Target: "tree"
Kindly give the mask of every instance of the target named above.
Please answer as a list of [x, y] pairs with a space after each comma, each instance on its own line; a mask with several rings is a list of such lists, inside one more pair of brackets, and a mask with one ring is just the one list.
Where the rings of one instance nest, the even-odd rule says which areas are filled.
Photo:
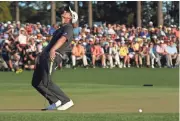
[[55, 24], [56, 22], [56, 5], [55, 1], [51, 1], [51, 25]]
[[19, 2], [17, 1], [15, 2], [16, 12], [16, 22], [20, 20], [19, 11]]
[[9, 7], [10, 5], [10, 3], [8, 2], [0, 2], [0, 21], [4, 22], [7, 21], [11, 21], [12, 19], [12, 18]]
[[141, 1], [137, 1], [137, 27], [141, 27]]
[[163, 27], [163, 19], [162, 6], [162, 1], [158, 1], [157, 15], [157, 19], [158, 23], [157, 22], [158, 26], [162, 25]]
[[89, 27], [92, 27], [92, 20], [93, 22], [92, 13], [92, 1], [88, 1], [88, 11], [89, 15], [88, 13], [88, 19]]

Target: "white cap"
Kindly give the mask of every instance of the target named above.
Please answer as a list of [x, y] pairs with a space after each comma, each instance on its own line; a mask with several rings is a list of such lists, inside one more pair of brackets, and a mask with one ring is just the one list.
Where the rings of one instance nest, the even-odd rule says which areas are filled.
[[17, 24], [20, 24], [20, 21], [17, 21]]
[[90, 33], [90, 29], [86, 29], [85, 31], [89, 33]]
[[159, 42], [164, 43], [164, 41], [162, 40]]
[[94, 23], [94, 27], [97, 27], [96, 23], [95, 25]]
[[157, 39], [157, 36], [155, 35], [151, 38]]
[[7, 27], [7, 24], [5, 22], [4, 27]]
[[169, 26], [168, 30], [170, 31], [171, 29]]
[[42, 37], [43, 40], [46, 40], [46, 37]]
[[124, 41], [126, 39], [123, 37], [121, 37], [121, 41]]
[[121, 41], [121, 44], [125, 44], [125, 41]]
[[141, 37], [145, 39], [146, 39], [146, 38], [145, 34], [144, 36]]
[[89, 38], [89, 41], [93, 41], [93, 39], [91, 38]]
[[76, 36], [75, 41], [79, 41], [79, 38], [77, 37]]
[[123, 27], [122, 31], [126, 31], [125, 27], [124, 29]]
[[11, 24], [10, 20], [9, 22], [8, 20], [7, 24]]
[[108, 42], [112, 43], [115, 41], [111, 40]]
[[76, 23], [78, 19], [78, 14], [75, 12], [71, 10], [70, 6], [69, 5], [69, 9], [72, 15], [72, 23]]
[[148, 23], [151, 25], [153, 25], [153, 22], [151, 21]]
[[10, 43], [9, 40], [5, 40], [5, 43], [9, 44]]
[[21, 28], [19, 29], [24, 31], [26, 29], [23, 28]]

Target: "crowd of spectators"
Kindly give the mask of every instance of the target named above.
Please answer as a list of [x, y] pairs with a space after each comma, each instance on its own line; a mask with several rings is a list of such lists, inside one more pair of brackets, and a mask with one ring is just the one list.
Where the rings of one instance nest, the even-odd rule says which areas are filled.
[[[179, 28], [175, 25], [154, 27], [153, 22], [149, 22], [149, 24], [145, 27], [139, 27], [129, 26], [117, 24], [109, 24], [103, 23], [102, 25], [98, 25], [94, 24], [92, 28], [91, 28], [86, 25], [78, 26], [78, 24], [74, 24], [73, 37], [72, 43], [64, 56], [65, 57], [63, 61], [59, 66], [59, 68], [66, 67], [68, 68], [71, 67], [75, 69], [78, 65], [86, 68], [90, 67], [94, 68], [98, 66], [104, 68], [128, 68], [132, 67], [141, 68], [160, 68], [164, 67], [171, 68], [179, 67], [180, 62], [179, 57]], [[35, 64], [36, 58], [48, 44], [52, 37], [54, 32], [61, 26], [55, 25], [42, 25], [38, 22], [35, 24], [27, 23], [22, 25], [19, 21], [17, 22], [11, 22], [9, 21], [5, 23], [0, 23], [0, 69], [3, 71], [15, 71], [16, 73], [20, 73], [24, 70], [32, 70], [35, 68]]]

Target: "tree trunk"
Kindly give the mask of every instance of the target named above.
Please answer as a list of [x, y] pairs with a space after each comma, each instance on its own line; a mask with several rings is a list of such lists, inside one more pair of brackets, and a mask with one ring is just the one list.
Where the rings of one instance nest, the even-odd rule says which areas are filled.
[[51, 1], [51, 25], [56, 24], [56, 11], [55, 13], [56, 9], [56, 5], [55, 1]]
[[92, 27], [92, 20], [93, 22], [92, 13], [92, 1], [88, 1], [88, 11], [89, 15], [88, 13], [88, 19], [89, 27]]
[[[74, 3], [75, 7], [74, 5], [76, 13], [78, 14], [78, 1], [75, 1]], [[78, 22], [77, 23], [78, 25]]]
[[15, 3], [16, 15], [16, 22], [20, 20], [20, 16], [19, 13], [20, 15], [19, 10], [19, 4], [18, 3], [20, 2], [16, 1]]
[[162, 25], [163, 27], [163, 19], [162, 6], [162, 1], [158, 1], [158, 5], [157, 10], [158, 8], [157, 13], [157, 23], [158, 21], [157, 25], [159, 26]]
[[137, 27], [141, 27], [141, 21], [142, 23], [141, 14], [141, 1], [137, 1]]

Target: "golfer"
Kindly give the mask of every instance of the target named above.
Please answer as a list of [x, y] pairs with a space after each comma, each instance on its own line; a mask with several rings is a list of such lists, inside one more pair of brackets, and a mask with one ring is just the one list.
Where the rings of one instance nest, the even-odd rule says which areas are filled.
[[73, 34], [73, 29], [72, 24], [77, 22], [78, 18], [78, 16], [76, 12], [72, 11], [70, 7], [69, 6], [69, 10], [62, 10], [64, 11], [58, 14], [61, 14], [62, 22], [62, 27], [56, 30], [53, 35], [52, 39], [48, 45], [39, 56], [36, 61], [36, 67], [33, 74], [32, 82], [32, 86], [42, 95], [48, 100], [50, 105], [49, 106], [44, 109], [46, 110], [66, 110], [74, 105], [72, 100], [51, 80], [51, 70], [54, 71], [56, 66], [59, 65], [62, 60], [62, 56], [63, 54], [70, 44], [72, 40]]

